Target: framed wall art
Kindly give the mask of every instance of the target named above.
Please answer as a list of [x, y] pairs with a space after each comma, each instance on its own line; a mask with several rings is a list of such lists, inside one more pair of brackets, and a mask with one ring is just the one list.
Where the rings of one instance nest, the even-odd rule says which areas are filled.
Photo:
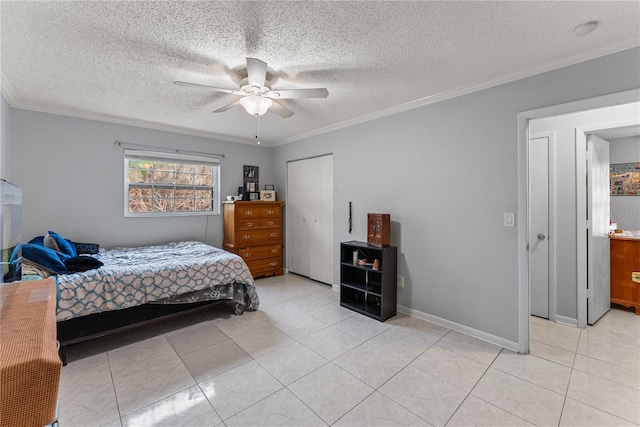
[[257, 166], [244, 165], [244, 188], [245, 192], [255, 192], [259, 191], [259, 167]]
[[636, 196], [640, 195], [640, 163], [624, 163], [620, 164], [610, 164], [610, 196]]

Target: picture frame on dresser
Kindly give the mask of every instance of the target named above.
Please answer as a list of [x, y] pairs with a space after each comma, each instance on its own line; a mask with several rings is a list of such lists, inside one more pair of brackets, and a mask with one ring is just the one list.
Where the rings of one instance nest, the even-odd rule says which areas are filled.
[[276, 192], [272, 190], [261, 190], [260, 193], [260, 200], [267, 201], [275, 201], [276, 199]]
[[255, 192], [259, 191], [259, 166], [243, 165], [243, 184], [245, 192]]

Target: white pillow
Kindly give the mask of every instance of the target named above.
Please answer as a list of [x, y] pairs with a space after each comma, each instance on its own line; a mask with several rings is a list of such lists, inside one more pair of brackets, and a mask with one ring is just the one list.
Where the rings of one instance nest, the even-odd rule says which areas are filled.
[[59, 247], [54, 238], [49, 234], [47, 234], [43, 239], [44, 246], [55, 251], [60, 252], [61, 252]]

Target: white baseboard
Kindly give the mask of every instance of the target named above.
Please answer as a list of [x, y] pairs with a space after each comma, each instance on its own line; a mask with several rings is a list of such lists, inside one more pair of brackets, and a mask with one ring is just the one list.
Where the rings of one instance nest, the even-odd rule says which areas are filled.
[[555, 318], [556, 323], [558, 323], [570, 326], [577, 327], [577, 319], [567, 317], [558, 315], [556, 315]]
[[442, 326], [481, 340], [501, 347], [514, 352], [518, 352], [518, 343], [463, 325], [406, 307], [398, 305], [397, 309], [401, 313]]

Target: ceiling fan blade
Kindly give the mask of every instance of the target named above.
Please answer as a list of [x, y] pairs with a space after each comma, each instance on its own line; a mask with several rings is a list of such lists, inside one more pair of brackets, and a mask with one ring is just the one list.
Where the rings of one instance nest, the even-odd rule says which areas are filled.
[[251, 86], [255, 86], [258, 88], [262, 88], [265, 84], [267, 68], [267, 64], [260, 60], [253, 58], [246, 58], [247, 64], [248, 84]]
[[174, 84], [180, 86], [199, 88], [211, 90], [224, 93], [243, 96], [247, 94], [238, 90], [234, 90], [215, 87], [211, 86], [192, 83], [179, 81], [175, 81]]
[[217, 109], [212, 112], [214, 113], [218, 113], [227, 111], [234, 107], [239, 106], [241, 105], [238, 99], [237, 101]]
[[275, 90], [265, 93], [265, 96], [274, 99], [288, 99], [311, 98], [326, 98], [329, 94], [327, 88], [313, 88], [309, 89], [299, 89], [279, 90]]
[[271, 111], [277, 114], [283, 118], [286, 118], [291, 117], [294, 113], [276, 101], [274, 101], [269, 109]]

